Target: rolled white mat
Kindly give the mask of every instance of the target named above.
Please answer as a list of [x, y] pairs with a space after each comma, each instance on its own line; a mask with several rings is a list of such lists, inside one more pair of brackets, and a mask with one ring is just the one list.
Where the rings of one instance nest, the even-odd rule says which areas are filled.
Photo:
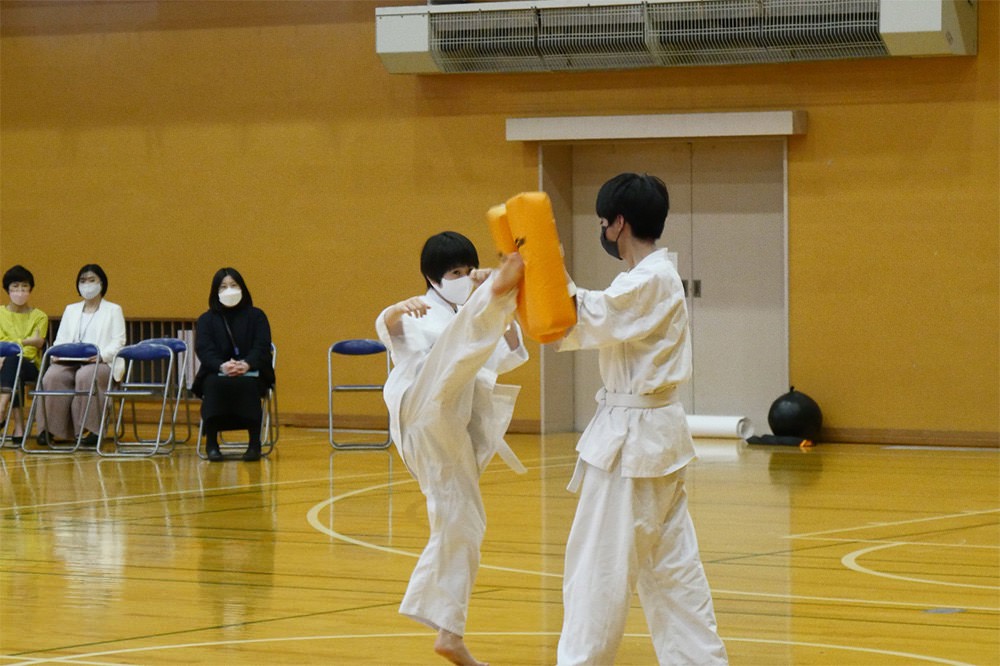
[[742, 416], [723, 416], [687, 415], [687, 422], [693, 437], [738, 438], [745, 440], [754, 435], [754, 429], [751, 420]]

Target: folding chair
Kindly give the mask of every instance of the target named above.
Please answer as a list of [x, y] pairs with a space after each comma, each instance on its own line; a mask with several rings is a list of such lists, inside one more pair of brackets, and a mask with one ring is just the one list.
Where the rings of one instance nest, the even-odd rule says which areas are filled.
[[[13, 384], [11, 390], [11, 398], [4, 413], [0, 415], [3, 420], [3, 429], [0, 435], [0, 447], [6, 444], [9, 432], [11, 428], [11, 419], [14, 413], [14, 407], [15, 397], [20, 389], [21, 371], [24, 361], [21, 345], [14, 342], [4, 341], [0, 343], [0, 358], [5, 363], [12, 363], [16, 361], [16, 367]], [[23, 402], [21, 409], [23, 415]]]
[[[103, 364], [98, 346], [88, 343], [67, 343], [49, 347], [43, 355], [39, 371], [39, 380], [34, 391], [29, 391], [32, 401], [24, 427], [24, 434], [20, 448], [26, 453], [42, 454], [73, 453], [80, 448], [83, 436], [82, 428], [71, 445], [63, 445], [52, 442], [49, 447], [34, 447], [30, 446], [32, 427], [39, 409], [44, 412], [47, 399], [53, 397], [87, 397], [81, 422], [85, 422], [87, 416], [96, 400], [98, 370]], [[45, 374], [53, 362], [53, 357], [63, 362], [85, 362], [94, 357], [96, 366], [92, 380], [86, 390], [66, 389], [43, 389]]]
[[[140, 344], [148, 343], [164, 345], [169, 347], [173, 350], [176, 360], [174, 378], [176, 382], [175, 395], [173, 406], [172, 426], [171, 437], [175, 443], [184, 443], [188, 442], [192, 433], [192, 425], [190, 403], [185, 397], [185, 372], [189, 364], [187, 344], [181, 338], [167, 337], [153, 338], [141, 341]], [[185, 407], [185, 422], [186, 426], [185, 437], [181, 439], [176, 438], [177, 415], [182, 401]]]
[[[381, 437], [382, 430], [374, 431], [358, 428], [338, 428], [339, 432], [363, 433], [367, 436], [360, 441], [347, 442], [342, 439], [338, 441], [335, 437], [334, 410], [334, 395], [340, 393], [378, 393], [381, 409], [386, 409], [380, 397], [384, 387], [384, 382], [390, 370], [390, 356], [385, 346], [377, 340], [365, 339], [347, 339], [335, 343], [328, 349], [328, 431], [330, 445], [337, 450], [385, 450], [391, 445], [391, 435], [388, 429], [385, 430], [385, 438]], [[334, 383], [333, 358], [362, 357], [369, 357], [378, 354], [383, 354], [385, 358], [385, 372], [380, 383]], [[372, 440], [373, 431], [378, 436]]]
[[[125, 373], [121, 381], [116, 384], [113, 375], [109, 377], [104, 399], [97, 449], [100, 456], [150, 456], [160, 453], [169, 453], [174, 447], [174, 418], [176, 414], [176, 390], [177, 358], [173, 349], [168, 345], [149, 342], [122, 347], [114, 356], [125, 361]], [[158, 404], [159, 412], [154, 438], [140, 436], [136, 407], [137, 401]], [[126, 438], [124, 426], [126, 403], [131, 406], [132, 438]], [[108, 430], [109, 419], [114, 419], [114, 427]], [[156, 369], [162, 373], [159, 380], [155, 379]]]
[[[279, 434], [277, 395], [273, 385], [262, 398], [261, 449], [261, 457], [268, 457], [278, 442]], [[246, 449], [249, 443], [245, 441], [241, 442], [226, 441], [220, 430], [219, 437], [219, 444], [220, 450], [225, 455], [231, 456]], [[207, 443], [203, 443], [203, 435], [204, 423], [200, 418], [197, 439], [197, 455], [203, 459], [207, 459]], [[276, 368], [277, 351], [276, 347], [272, 342], [271, 347], [271, 354], [272, 368]]]

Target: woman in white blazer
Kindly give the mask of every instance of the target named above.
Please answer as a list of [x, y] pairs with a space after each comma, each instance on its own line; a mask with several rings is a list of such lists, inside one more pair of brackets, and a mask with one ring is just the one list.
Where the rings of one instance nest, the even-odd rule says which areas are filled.
[[[97, 372], [97, 392], [86, 417], [86, 421], [82, 423], [87, 397], [48, 396], [38, 413], [38, 444], [46, 446], [56, 439], [74, 439], [82, 433], [82, 446], [96, 446], [104, 397], [110, 372], [109, 364], [126, 342], [126, 326], [121, 306], [104, 299], [108, 286], [108, 279], [103, 269], [98, 264], [87, 264], [79, 270], [77, 278], [77, 291], [84, 300], [66, 306], [53, 345], [78, 342], [91, 343], [99, 348], [101, 363], [96, 363], [96, 357], [87, 362], [53, 360], [39, 381], [39, 388], [46, 390], [87, 390]], [[119, 359], [114, 369], [115, 379], [120, 380], [124, 370], [124, 363]]]

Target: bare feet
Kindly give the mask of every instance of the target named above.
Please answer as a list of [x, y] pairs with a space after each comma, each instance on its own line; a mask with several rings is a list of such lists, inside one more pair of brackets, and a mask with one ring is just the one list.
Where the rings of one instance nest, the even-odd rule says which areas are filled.
[[493, 294], [499, 296], [508, 292], [515, 288], [521, 280], [524, 274], [524, 264], [523, 259], [519, 253], [515, 252], [504, 256], [499, 268], [493, 271], [494, 277], [492, 285], [492, 290]]
[[434, 648], [435, 652], [458, 666], [489, 666], [487, 663], [476, 660], [470, 653], [465, 645], [462, 637], [440, 628]]

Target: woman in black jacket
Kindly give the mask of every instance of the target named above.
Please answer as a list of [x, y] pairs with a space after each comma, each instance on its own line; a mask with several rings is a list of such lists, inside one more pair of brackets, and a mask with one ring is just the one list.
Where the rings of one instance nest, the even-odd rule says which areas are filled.
[[196, 353], [201, 364], [192, 389], [202, 400], [201, 412], [208, 459], [214, 462], [223, 460], [218, 441], [218, 432], [228, 430], [247, 429], [249, 446], [241, 459], [250, 462], [261, 458], [262, 398], [275, 383], [271, 353], [271, 334], [268, 320], [263, 311], [253, 306], [252, 298], [243, 278], [237, 270], [227, 267], [219, 270], [213, 278], [209, 299], [209, 310], [199, 317], [196, 327]]

